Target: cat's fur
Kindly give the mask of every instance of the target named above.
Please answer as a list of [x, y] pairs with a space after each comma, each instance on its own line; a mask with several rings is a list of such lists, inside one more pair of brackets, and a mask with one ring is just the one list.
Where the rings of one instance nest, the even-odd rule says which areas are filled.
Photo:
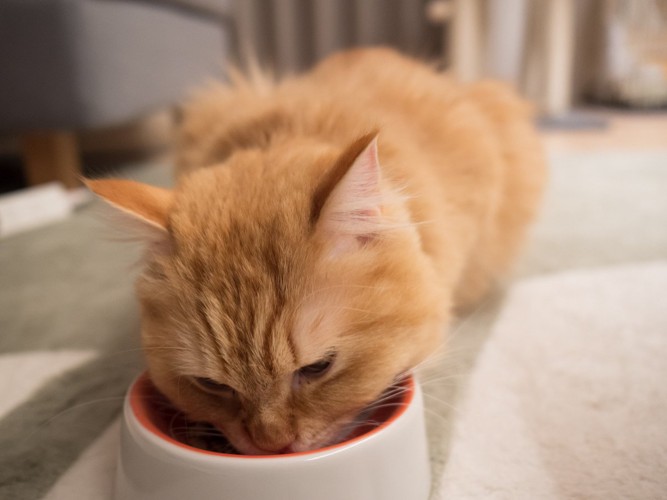
[[[124, 181], [90, 181], [90, 186], [108, 201], [152, 225], [157, 236], [137, 288], [143, 309], [142, 338], [151, 375], [158, 388], [191, 417], [217, 425], [244, 454], [308, 450], [340, 438], [341, 428], [401, 375], [425, 359], [437, 346], [454, 308], [467, 308], [485, 294], [512, 261], [539, 200], [545, 175], [544, 159], [525, 104], [504, 86], [490, 82], [461, 86], [421, 64], [384, 49], [350, 51], [330, 57], [308, 74], [278, 83], [242, 81], [233, 86], [215, 86], [195, 97], [185, 108], [179, 164], [180, 180], [173, 192]], [[295, 378], [295, 371], [335, 352], [332, 369], [321, 378], [308, 381]], [[193, 377], [204, 377], [231, 386], [236, 393], [212, 394], [193, 382]]]

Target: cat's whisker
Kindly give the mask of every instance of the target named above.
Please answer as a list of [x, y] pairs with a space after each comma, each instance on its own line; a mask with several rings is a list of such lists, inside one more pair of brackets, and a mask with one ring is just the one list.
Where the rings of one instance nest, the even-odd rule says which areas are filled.
[[436, 222], [435, 220], [421, 220], [423, 221], [418, 221], [412, 222], [412, 225], [415, 226], [420, 226], [432, 224]]
[[124, 401], [125, 397], [124, 395], [122, 396], [116, 396], [96, 399], [79, 403], [64, 409], [54, 415], [53, 415], [37, 425], [36, 429], [25, 437], [25, 441], [29, 441], [41, 428], [49, 425], [63, 416], [74, 411], [93, 405], [104, 403]]
[[425, 406], [424, 409], [423, 407], [425, 413], [432, 418], [434, 418], [442, 422], [446, 425], [450, 425], [452, 421], [452, 418], [448, 418], [448, 417], [442, 414], [436, 412], [432, 410]]
[[179, 400], [181, 399], [181, 382], [183, 379], [183, 375], [177, 374], [176, 377], [176, 383]]
[[402, 394], [411, 390], [407, 387], [403, 387], [400, 386], [396, 387], [390, 387], [386, 389], [380, 394], [379, 398], [382, 398], [393, 397], [399, 394]]
[[407, 406], [407, 403], [394, 402], [392, 403], [386, 403], [373, 407], [372, 410], [374, 412], [382, 409], [389, 408], [396, 408], [403, 407]]
[[219, 438], [224, 439], [224, 435], [219, 432], [213, 431], [209, 431], [194, 429], [186, 426], [181, 428], [175, 428], [173, 432], [179, 432], [187, 436], [204, 436], [215, 437]]
[[447, 376], [445, 376], [430, 378], [420, 379], [420, 385], [425, 386], [431, 385], [437, 383], [441, 383], [452, 380], [460, 380], [465, 378], [466, 374], [459, 373], [455, 373]]
[[418, 370], [429, 363], [439, 360], [441, 357], [446, 355], [444, 343], [440, 343], [434, 352], [429, 355], [421, 361], [412, 367], [412, 371]]
[[384, 404], [388, 401], [392, 401], [396, 404], [406, 404], [400, 401], [396, 401], [397, 397], [403, 393], [398, 394], [392, 395], [388, 397], [382, 397], [372, 403], [365, 408], [363, 412], [371, 412], [376, 409], [377, 409], [378, 405]]
[[341, 310], [359, 312], [368, 314], [372, 314], [374, 312], [369, 310], [359, 308], [343, 306], [341, 306], [340, 309]]
[[178, 413], [174, 413], [171, 418], [168, 427], [169, 431], [169, 435], [174, 435], [173, 428], [176, 421], [179, 416]]
[[399, 397], [400, 395], [404, 394], [410, 390], [406, 388], [401, 388], [399, 389], [395, 389], [387, 391], [386, 391], [379, 396], [378, 397], [375, 401], [376, 402], [380, 400], [385, 400]]
[[191, 350], [184, 347], [172, 346], [157, 346], [155, 347], [140, 347], [120, 350], [114, 351], [100, 352], [96, 357], [96, 359], [101, 360], [123, 355], [128, 354], [139, 352], [166, 351], [175, 351], [188, 352]]
[[381, 422], [377, 420], [362, 420], [360, 421], [355, 422], [352, 424], [358, 426], [367, 425], [379, 425], [383, 422]]
[[297, 309], [299, 309], [310, 299], [316, 295], [325, 292], [333, 290], [342, 289], [352, 288], [371, 289], [381, 289], [376, 285], [370, 285], [348, 284], [341, 284], [337, 285], [331, 285], [326, 287], [322, 287], [314, 290], [305, 295], [297, 305]]
[[[451, 403], [443, 400], [432, 394], [428, 393], [423, 393], [424, 397], [432, 402], [435, 402], [443, 405], [456, 411], [458, 411], [456, 407]], [[429, 404], [431, 403], [426, 403]]]
[[191, 350], [190, 349], [186, 347], [174, 346], [147, 346], [147, 347], [136, 349], [134, 350], [151, 351], [160, 351], [164, 350], [175, 351], [185, 351], [189, 352]]
[[425, 364], [416, 370], [417, 380], [425, 380], [431, 377], [445, 374], [458, 373], [460, 370], [461, 363], [465, 362], [467, 358], [462, 358], [470, 351], [466, 349], [461, 349], [456, 352], [433, 361], [429, 364]]
[[464, 346], [454, 349], [449, 347], [463, 331], [467, 325], [483, 312], [488, 304], [494, 300], [492, 296], [483, 301], [469, 314], [454, 324], [446, 339], [433, 354], [429, 356], [413, 367], [413, 371], [421, 371], [426, 369], [431, 365], [441, 364], [450, 359], [469, 352], [475, 352], [479, 348], [476, 346]]
[[367, 407], [368, 408], [366, 409], [371, 411], [377, 408], [375, 405], [381, 404], [393, 400], [398, 396], [396, 395], [393, 396], [379, 399]]
[[396, 388], [391, 388], [384, 391], [374, 402], [374, 403], [378, 401], [391, 399], [396, 397], [409, 391], [410, 389], [403, 387], [398, 387]]
[[363, 420], [359, 421], [354, 421], [344, 425], [340, 428], [344, 432], [349, 432], [359, 428], [363, 426], [377, 426], [381, 425], [381, 422], [374, 420]]
[[456, 321], [454, 325], [454, 329], [449, 333], [449, 337], [445, 343], [446, 346], [447, 341], [452, 341], [460, 334], [467, 325], [485, 311], [487, 307], [498, 298], [493, 294], [489, 294], [475, 306], [475, 308]]

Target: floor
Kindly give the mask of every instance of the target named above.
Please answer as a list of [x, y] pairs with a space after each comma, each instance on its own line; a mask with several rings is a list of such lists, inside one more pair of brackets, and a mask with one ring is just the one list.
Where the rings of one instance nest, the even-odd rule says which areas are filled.
[[569, 151], [616, 150], [636, 150], [659, 149], [667, 148], [667, 112], [660, 112], [644, 113], [629, 111], [590, 111], [595, 115], [607, 120], [607, 127], [601, 129], [581, 130], [571, 130], [555, 129], [542, 132], [547, 149], [551, 152]]

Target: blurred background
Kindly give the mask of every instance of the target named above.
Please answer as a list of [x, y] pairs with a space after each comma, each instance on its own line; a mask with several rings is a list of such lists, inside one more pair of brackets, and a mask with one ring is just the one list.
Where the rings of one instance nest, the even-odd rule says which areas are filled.
[[558, 130], [609, 128], [609, 109], [656, 111], [667, 106], [667, 0], [0, 0], [0, 193], [56, 180], [68, 188], [77, 187], [80, 173], [96, 175], [138, 159], [168, 151], [179, 101], [208, 78], [224, 78], [230, 64], [242, 66], [251, 57], [282, 75], [305, 70], [332, 52], [349, 47], [383, 44], [435, 63], [464, 82], [486, 77], [505, 79], [538, 104], [543, 125]]

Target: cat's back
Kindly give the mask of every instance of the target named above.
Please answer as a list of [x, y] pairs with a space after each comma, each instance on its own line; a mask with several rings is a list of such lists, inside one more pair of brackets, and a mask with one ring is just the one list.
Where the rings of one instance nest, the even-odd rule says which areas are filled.
[[444, 117], [467, 104], [462, 88], [423, 64], [384, 47], [345, 51], [329, 57], [305, 74], [273, 82], [264, 74], [236, 75], [231, 84], [215, 84], [201, 89], [185, 104], [178, 151], [179, 166], [185, 171], [223, 161], [235, 150], [257, 147], [261, 149], [296, 134], [305, 134], [342, 146], [373, 130], [381, 130], [383, 136], [397, 135], [410, 140], [416, 133], [422, 142], [446, 134]]
[[[326, 132], [334, 138], [340, 134], [343, 142], [350, 140], [347, 136], [377, 128], [389, 141], [394, 134], [403, 137], [403, 141], [414, 139], [422, 142], [439, 135], [439, 130], [444, 126], [444, 118], [462, 104], [466, 106], [463, 88], [425, 64], [386, 48], [365, 48], [338, 53], [324, 60], [302, 79], [297, 79], [286, 86], [285, 95], [293, 95], [304, 104], [300, 107], [306, 120], [311, 120], [314, 128], [332, 125]], [[326, 115], [337, 116], [338, 123], [342, 122], [346, 125], [338, 128], [332, 120], [326, 120]]]
[[[376, 130], [381, 132], [381, 144], [395, 144], [400, 139], [406, 153], [424, 155], [441, 165], [451, 151], [469, 148], [472, 158], [485, 151], [485, 138], [495, 136], [495, 122], [511, 119], [526, 120], [526, 108], [510, 91], [499, 85], [493, 86], [481, 100], [475, 86], [460, 85], [427, 65], [386, 48], [367, 48], [340, 52], [324, 60], [310, 72], [275, 83], [260, 73], [238, 79], [231, 85], [214, 85], [198, 93], [185, 105], [180, 137], [179, 164], [186, 170], [224, 161], [234, 150], [250, 148], [263, 149], [298, 134], [311, 136], [343, 147], [365, 134]], [[418, 151], [410, 151], [410, 144], [421, 146]]]

